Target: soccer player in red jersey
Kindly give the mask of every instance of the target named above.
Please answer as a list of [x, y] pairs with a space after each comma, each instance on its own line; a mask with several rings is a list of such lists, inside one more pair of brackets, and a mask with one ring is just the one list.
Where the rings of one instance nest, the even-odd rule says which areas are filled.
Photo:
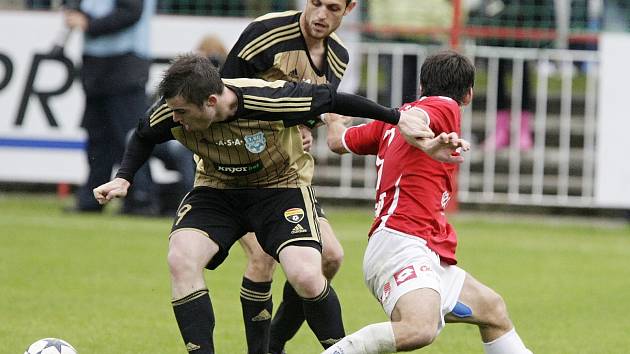
[[445, 217], [445, 210], [454, 189], [456, 164], [443, 162], [460, 162], [464, 159], [456, 153], [458, 148], [469, 149], [469, 144], [458, 136], [460, 132], [461, 106], [469, 104], [473, 97], [474, 67], [467, 58], [453, 51], [444, 51], [428, 57], [421, 68], [420, 82], [422, 97], [417, 101], [403, 105], [400, 112], [426, 121], [437, 137], [428, 141], [436, 149], [448, 152], [441, 159], [410, 146], [394, 126], [378, 121], [345, 129], [342, 120], [333, 116], [327, 117], [329, 148], [338, 153], [352, 152], [363, 155], [376, 155], [377, 177], [375, 215], [363, 263], [365, 281], [374, 296], [378, 299], [391, 321], [369, 325], [350, 335], [329, 348], [323, 353], [387, 353], [417, 349], [431, 344], [446, 322], [460, 322], [478, 325], [485, 352], [489, 354], [513, 354], [530, 353], [514, 329], [501, 296], [456, 265], [457, 234]]

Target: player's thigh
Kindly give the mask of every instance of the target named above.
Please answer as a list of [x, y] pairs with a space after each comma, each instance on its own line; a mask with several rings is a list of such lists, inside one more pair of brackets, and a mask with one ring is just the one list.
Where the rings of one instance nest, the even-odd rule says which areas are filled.
[[279, 261], [287, 279], [299, 295], [306, 298], [312, 298], [320, 295], [326, 285], [326, 280], [323, 275], [321, 269], [321, 255], [319, 250], [313, 247], [292, 244], [282, 248], [279, 254]]
[[[209, 245], [216, 244], [216, 250], [207, 263], [206, 268], [213, 269], [222, 263], [227, 256], [230, 248], [245, 232], [244, 222], [240, 217], [239, 205], [234, 203], [232, 198], [225, 191], [206, 187], [197, 187], [187, 194], [182, 201], [173, 222], [170, 239], [177, 235], [177, 242], [172, 245], [178, 248], [180, 244], [191, 242], [185, 236], [193, 234], [200, 235], [212, 241]], [[201, 252], [208, 251], [208, 248], [202, 248]]]
[[488, 325], [507, 320], [507, 312], [502, 297], [492, 289], [479, 281], [466, 272], [466, 277], [462, 288], [458, 298], [458, 302], [453, 310], [445, 316], [446, 322], [457, 323], [467, 323], [479, 325]]
[[192, 228], [177, 229], [169, 236], [169, 245], [168, 258], [170, 267], [175, 267], [184, 263], [189, 264], [193, 264], [194, 268], [202, 268], [206, 266], [219, 250], [219, 245], [209, 237], [206, 233], [201, 230]]
[[239, 243], [248, 259], [250, 259], [253, 257], [264, 257], [262, 256], [271, 257], [267, 255], [258, 242], [256, 235], [252, 232], [248, 232], [239, 239]]
[[425, 332], [433, 335], [437, 335], [438, 324], [440, 323], [441, 309], [440, 294], [432, 288], [419, 288], [410, 291], [401, 296], [396, 303], [391, 314], [391, 320], [394, 322], [399, 322], [412, 327], [407, 330], [421, 332]]
[[239, 243], [247, 256], [247, 264], [244, 276], [253, 281], [260, 282], [270, 281], [272, 279], [276, 264], [276, 260], [265, 252], [260, 245], [254, 233], [249, 232], [239, 239]]
[[344, 254], [342, 245], [337, 238], [332, 227], [327, 219], [322, 217], [317, 218], [321, 234], [322, 244], [322, 254], [324, 261], [339, 262], [343, 259]]

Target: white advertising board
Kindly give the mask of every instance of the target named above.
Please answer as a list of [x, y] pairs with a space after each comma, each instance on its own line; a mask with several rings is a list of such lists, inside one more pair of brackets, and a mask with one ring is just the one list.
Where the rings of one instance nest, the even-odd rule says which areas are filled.
[[[84, 97], [79, 81], [74, 79], [73, 73], [80, 64], [81, 34], [76, 32], [71, 35], [65, 51], [70, 60], [65, 62], [45, 57], [50, 50], [53, 42], [63, 27], [62, 15], [56, 12], [20, 11], [1, 11], [0, 16], [0, 106], [4, 108], [0, 114], [0, 181], [8, 181], [81, 184], [87, 175], [87, 165], [84, 152], [85, 134], [80, 125], [84, 104]], [[247, 18], [216, 18], [185, 16], [156, 16], [152, 23], [152, 49], [154, 58], [170, 58], [179, 53], [192, 51], [204, 35], [216, 34], [228, 49], [235, 43], [239, 35], [249, 22]], [[155, 86], [164, 65], [153, 65], [148, 90]]]
[[628, 86], [630, 79], [630, 65], [628, 59], [630, 55], [630, 33], [605, 33], [600, 38], [600, 77], [598, 110], [595, 199], [597, 206], [616, 208], [630, 208], [630, 160], [624, 153], [627, 136], [630, 131], [630, 114], [628, 108], [628, 101], [629, 97]]

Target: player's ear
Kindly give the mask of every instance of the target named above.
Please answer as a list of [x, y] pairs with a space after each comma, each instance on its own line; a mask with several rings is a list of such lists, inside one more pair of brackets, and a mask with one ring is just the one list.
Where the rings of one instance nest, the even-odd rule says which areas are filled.
[[212, 107], [216, 106], [218, 99], [216, 95], [214, 94], [211, 95], [207, 97], [209, 98], [206, 101], [206, 105], [210, 107]]
[[357, 4], [356, 1], [353, 0], [347, 5], [344, 14], [344, 16], [348, 14], [354, 9]]

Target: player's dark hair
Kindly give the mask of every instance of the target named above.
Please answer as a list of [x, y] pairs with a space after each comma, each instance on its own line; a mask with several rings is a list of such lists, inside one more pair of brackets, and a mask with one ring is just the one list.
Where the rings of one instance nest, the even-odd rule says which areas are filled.
[[221, 94], [223, 90], [224, 86], [218, 71], [209, 58], [192, 53], [187, 53], [177, 57], [171, 62], [171, 66], [165, 71], [162, 79], [158, 86], [158, 92], [161, 98], [167, 99], [180, 96], [189, 102], [198, 106], [202, 106], [209, 96], [213, 94]]
[[474, 66], [468, 58], [452, 50], [445, 50], [429, 56], [424, 62], [421, 68], [420, 80], [421, 92], [421, 96], [444, 96], [449, 97], [455, 100], [461, 105], [465, 96], [470, 88], [474, 87], [474, 82], [475, 70]]

